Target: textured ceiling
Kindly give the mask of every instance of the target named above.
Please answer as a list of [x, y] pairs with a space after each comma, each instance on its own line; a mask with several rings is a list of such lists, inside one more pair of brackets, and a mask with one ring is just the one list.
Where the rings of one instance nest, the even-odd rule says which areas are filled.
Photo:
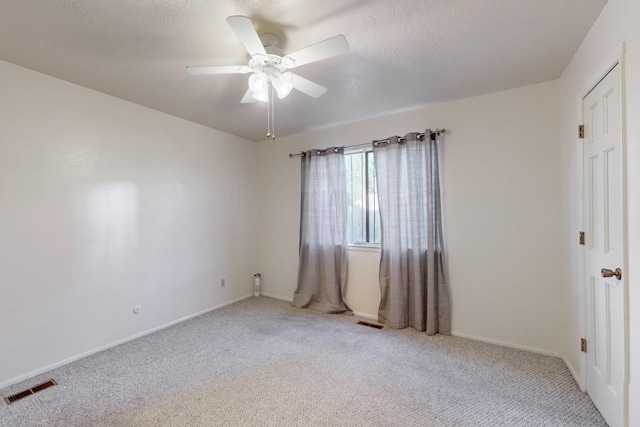
[[560, 78], [561, 74], [607, 0], [177, 0], [0, 0], [0, 59], [255, 141], [266, 139], [266, 103], [239, 104], [247, 88], [247, 75], [189, 76], [184, 66], [247, 64], [249, 56], [224, 19], [232, 14], [251, 17], [259, 33], [270, 32], [277, 34], [286, 53], [341, 33], [345, 35], [352, 49], [346, 54], [297, 68], [295, 72], [330, 89], [317, 100], [296, 91], [276, 104], [276, 134], [282, 136], [400, 111]]

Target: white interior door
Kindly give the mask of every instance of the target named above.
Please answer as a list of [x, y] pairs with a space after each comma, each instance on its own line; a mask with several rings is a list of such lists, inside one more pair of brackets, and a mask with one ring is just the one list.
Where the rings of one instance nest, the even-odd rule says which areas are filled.
[[587, 311], [587, 391], [605, 419], [613, 427], [622, 426], [624, 421], [625, 337], [625, 272], [621, 270], [621, 277], [609, 276], [618, 268], [622, 269], [624, 258], [622, 186], [623, 167], [621, 123], [621, 94], [620, 65], [616, 65], [584, 99], [584, 152], [585, 246], [585, 268]]

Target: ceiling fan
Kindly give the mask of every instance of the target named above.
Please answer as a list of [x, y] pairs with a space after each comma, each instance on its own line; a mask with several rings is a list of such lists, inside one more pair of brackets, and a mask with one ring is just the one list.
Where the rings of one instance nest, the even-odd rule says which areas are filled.
[[293, 73], [288, 70], [304, 65], [348, 52], [349, 46], [344, 35], [338, 35], [285, 55], [283, 51], [277, 47], [278, 37], [268, 32], [259, 37], [250, 18], [243, 16], [230, 16], [226, 20], [251, 56], [248, 65], [228, 66], [186, 66], [187, 72], [192, 75], [235, 74], [251, 74], [248, 81], [249, 88], [240, 102], [247, 103], [257, 101], [268, 102], [268, 109], [269, 123], [267, 137], [276, 137], [271, 133], [273, 122], [273, 105], [274, 91], [280, 99], [287, 96], [294, 88], [316, 99], [326, 92], [327, 88]]

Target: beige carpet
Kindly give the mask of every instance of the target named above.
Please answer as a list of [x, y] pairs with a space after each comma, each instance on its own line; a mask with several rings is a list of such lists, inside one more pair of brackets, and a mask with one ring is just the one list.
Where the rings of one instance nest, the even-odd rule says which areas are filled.
[[10, 405], [0, 404], [0, 426], [335, 426], [602, 426], [606, 424], [587, 396], [580, 391], [563, 362], [559, 359], [453, 337], [440, 336], [430, 337], [412, 330], [379, 330], [354, 324], [359, 319], [344, 315], [325, 315], [308, 310], [293, 309], [288, 303], [263, 297], [248, 299], [134, 341], [97, 354], [0, 391], [2, 398], [52, 378], [60, 384]]

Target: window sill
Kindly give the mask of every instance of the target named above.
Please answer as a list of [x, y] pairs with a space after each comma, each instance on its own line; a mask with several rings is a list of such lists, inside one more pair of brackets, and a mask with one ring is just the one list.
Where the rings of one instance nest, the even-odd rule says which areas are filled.
[[349, 251], [364, 252], [372, 252], [379, 253], [381, 249], [380, 245], [366, 245], [354, 244], [350, 244], [347, 247], [348, 252]]

